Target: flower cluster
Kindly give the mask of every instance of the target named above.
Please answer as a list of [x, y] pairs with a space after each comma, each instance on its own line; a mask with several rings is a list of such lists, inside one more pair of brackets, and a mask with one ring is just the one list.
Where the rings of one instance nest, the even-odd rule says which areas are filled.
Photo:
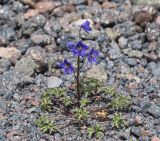
[[[93, 48], [89, 51], [89, 46], [85, 44], [80, 40], [79, 41], [75, 43], [70, 41], [68, 41], [66, 46], [67, 46], [69, 50], [73, 53], [74, 56], [79, 57], [83, 59], [87, 58], [89, 63], [93, 63], [96, 62], [96, 58], [98, 57], [99, 52]], [[72, 64], [70, 63], [65, 59], [64, 62], [60, 63], [59, 66], [62, 70], [63, 70], [64, 74], [70, 74], [74, 72], [74, 69]], [[89, 33], [92, 29], [90, 26], [90, 22], [89, 21], [85, 21], [84, 23], [80, 25], [80, 29], [79, 31], [80, 33], [82, 28], [85, 32]]]

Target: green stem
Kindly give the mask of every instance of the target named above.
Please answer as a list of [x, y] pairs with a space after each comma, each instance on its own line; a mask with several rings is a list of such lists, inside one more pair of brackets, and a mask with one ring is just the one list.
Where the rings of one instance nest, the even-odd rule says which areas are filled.
[[77, 62], [77, 94], [78, 106], [80, 106], [80, 96], [81, 98], [80, 93], [80, 78], [79, 80], [80, 76], [80, 57], [78, 55]]
[[[77, 84], [77, 99], [78, 105], [80, 108], [80, 100], [81, 96], [80, 91], [80, 56], [78, 56], [77, 59], [77, 80], [76, 78]], [[81, 39], [81, 29], [80, 27], [78, 40], [80, 41]]]

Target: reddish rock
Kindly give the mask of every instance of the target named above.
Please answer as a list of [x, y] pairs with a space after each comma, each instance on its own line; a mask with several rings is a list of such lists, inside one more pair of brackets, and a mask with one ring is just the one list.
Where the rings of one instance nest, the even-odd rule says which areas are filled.
[[0, 47], [0, 56], [1, 58], [5, 58], [10, 59], [10, 60], [14, 65], [19, 58], [20, 58], [21, 54], [20, 50], [19, 50], [14, 47], [4, 48], [6, 47]]
[[55, 7], [55, 6], [54, 2], [50, 1], [42, 1], [44, 2], [40, 2], [36, 3], [36, 9], [40, 12], [38, 13], [43, 13], [52, 11]]
[[149, 51], [155, 51], [157, 48], [157, 42], [153, 41], [154, 42], [150, 42], [148, 48]]
[[142, 123], [142, 117], [138, 115], [135, 117], [135, 122], [137, 125], [141, 125]]
[[112, 8], [116, 8], [117, 6], [117, 4], [107, 1], [104, 1], [102, 4], [102, 8], [107, 9]]
[[25, 13], [24, 14], [24, 18], [27, 19], [31, 18], [31, 17], [35, 16], [40, 12], [38, 10], [34, 9], [30, 9]]
[[160, 141], [160, 138], [156, 136], [153, 136], [151, 139], [151, 141]]
[[156, 19], [156, 21], [160, 26], [160, 17], [159, 15]]

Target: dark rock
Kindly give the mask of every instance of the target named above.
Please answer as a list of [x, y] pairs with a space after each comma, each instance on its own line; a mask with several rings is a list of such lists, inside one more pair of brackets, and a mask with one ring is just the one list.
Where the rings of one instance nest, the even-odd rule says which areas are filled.
[[133, 41], [128, 43], [128, 47], [130, 47], [134, 50], [140, 50], [142, 48], [142, 44], [140, 40], [135, 40]]
[[24, 35], [28, 35], [29, 36], [36, 30], [40, 28], [44, 28], [42, 27], [44, 26], [46, 22], [46, 18], [42, 15], [38, 14], [40, 15], [37, 15], [33, 17], [30, 19], [28, 19], [25, 23], [24, 22], [22, 27], [23, 33]]
[[137, 59], [133, 58], [130, 58], [126, 60], [128, 65], [132, 66], [132, 67], [137, 65]]
[[141, 129], [137, 127], [132, 127], [130, 133], [131, 131], [131, 135], [132, 134], [136, 137], [140, 137], [141, 135]]
[[118, 24], [114, 26], [113, 30], [117, 32], [122, 36], [127, 37], [134, 35], [136, 31], [134, 23], [130, 21], [126, 22], [123, 23], [119, 24]]
[[148, 113], [152, 114], [153, 116], [157, 118], [160, 117], [160, 106], [156, 105], [152, 105], [148, 108], [147, 112], [148, 110]]
[[6, 71], [8, 71], [11, 65], [10, 61], [7, 59], [3, 59], [5, 58], [1, 59], [0, 60], [0, 74]]
[[148, 23], [146, 26], [145, 30], [146, 36], [149, 41], [155, 41], [160, 34], [160, 26], [156, 23]]
[[34, 72], [36, 68], [36, 65], [33, 59], [29, 56], [28, 57], [22, 58], [17, 62], [15, 66], [15, 70], [17, 73], [18, 74], [22, 76], [29, 76], [33, 75]]
[[112, 48], [111, 48], [109, 52], [109, 57], [110, 55], [111, 60], [113, 60], [117, 59], [121, 57], [121, 52], [116, 42], [112, 42], [111, 45]]
[[106, 9], [104, 13], [102, 14], [101, 15], [100, 19], [100, 23], [105, 26], [112, 25], [114, 25], [116, 23], [118, 15], [118, 12], [113, 9]]
[[11, 41], [16, 40], [16, 34], [14, 29], [10, 27], [9, 27], [6, 25], [2, 26], [0, 28], [0, 35], [4, 37], [8, 40]]

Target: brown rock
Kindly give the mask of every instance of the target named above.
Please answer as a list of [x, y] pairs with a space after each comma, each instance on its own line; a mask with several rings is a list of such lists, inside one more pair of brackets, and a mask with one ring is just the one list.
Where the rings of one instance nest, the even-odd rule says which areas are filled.
[[148, 47], [148, 51], [155, 51], [157, 48], [157, 42], [153, 42], [155, 41], [151, 42], [150, 42]]
[[62, 17], [64, 14], [64, 9], [62, 7], [58, 7], [56, 8], [55, 8], [53, 12], [55, 16], [60, 17]]
[[104, 1], [102, 4], [102, 8], [107, 9], [112, 8], [116, 8], [117, 6], [117, 4], [107, 1]]
[[14, 63], [18, 60], [16, 59], [19, 59], [21, 55], [21, 54], [20, 50], [19, 50], [14, 47], [4, 48], [5, 47], [0, 47], [0, 56], [1, 58], [5, 58], [10, 59], [11, 62]]
[[137, 125], [141, 125], [142, 123], [142, 117], [138, 115], [135, 117], [135, 122]]
[[150, 131], [149, 130], [141, 129], [142, 138], [143, 137], [148, 137], [150, 135]]
[[0, 46], [4, 46], [8, 44], [8, 41], [5, 37], [1, 36], [0, 37]]
[[18, 0], [22, 2], [23, 2], [23, 3], [28, 5], [32, 7], [36, 6], [35, 5], [35, 2], [39, 0]]
[[35, 16], [39, 13], [38, 10], [34, 9], [30, 9], [25, 13], [24, 14], [24, 18], [27, 19], [31, 18], [31, 17]]
[[149, 53], [144, 53], [144, 55], [148, 60], [153, 61], [157, 60], [158, 59], [158, 55], [157, 55], [153, 52]]
[[136, 23], [141, 25], [142, 26], [147, 22], [149, 22], [153, 20], [152, 16], [148, 13], [144, 11], [140, 11], [142, 12], [138, 12], [134, 15], [134, 19]]
[[160, 26], [160, 16], [158, 16], [156, 20], [156, 21]]
[[75, 10], [75, 6], [72, 4], [67, 4], [62, 6], [64, 11], [67, 12], [74, 12]]
[[36, 3], [36, 9], [40, 12], [38, 13], [43, 13], [52, 11], [54, 8], [55, 7], [54, 2], [50, 1], [42, 1], [44, 2], [40, 2]]
[[156, 136], [153, 136], [151, 139], [151, 141], [160, 141], [160, 138]]

